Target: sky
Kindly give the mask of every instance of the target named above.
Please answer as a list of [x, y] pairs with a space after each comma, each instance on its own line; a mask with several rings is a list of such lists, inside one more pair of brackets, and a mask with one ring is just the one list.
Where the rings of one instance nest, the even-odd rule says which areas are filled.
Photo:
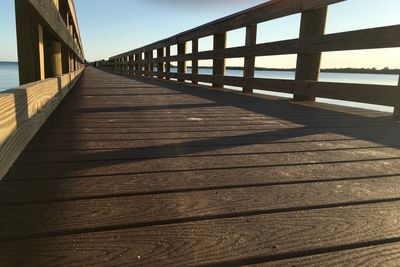
[[[74, 0], [86, 59], [90, 61], [105, 59], [117, 54], [131, 50], [168, 37], [211, 21], [256, 5], [265, 2], [264, 0], [118, 0]], [[342, 3], [335, 4], [329, 7], [326, 33], [331, 33], [383, 26], [400, 24], [400, 17], [397, 13], [400, 9], [400, 0], [349, 0]], [[400, 49], [382, 49], [323, 53], [322, 60], [322, 68], [362, 67], [369, 68], [375, 67], [379, 69], [383, 67], [400, 68]], [[0, 61], [17, 61], [14, 0], [0, 0]], [[300, 15], [298, 14], [280, 19], [259, 24], [257, 39], [257, 43], [262, 43], [287, 39], [297, 38], [299, 33]], [[286, 68], [295, 68], [296, 55], [257, 57], [256, 62], [257, 67]], [[244, 28], [228, 33], [228, 47], [243, 45], [245, 33]], [[199, 41], [200, 51], [209, 49], [212, 45], [212, 38], [204, 38]], [[243, 59], [228, 59], [227, 66], [239, 66], [243, 64]], [[210, 65], [211, 61], [203, 61], [199, 65]]]

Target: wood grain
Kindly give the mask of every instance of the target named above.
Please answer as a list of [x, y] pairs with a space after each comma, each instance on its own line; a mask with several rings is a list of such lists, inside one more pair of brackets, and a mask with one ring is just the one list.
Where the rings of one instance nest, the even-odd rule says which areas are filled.
[[63, 98], [73, 86], [76, 82], [82, 70], [73, 73], [63, 75], [58, 78], [52, 78], [37, 82], [24, 85], [15, 89], [4, 91], [0, 93], [0, 103], [2, 107], [0, 111], [0, 123], [2, 130], [0, 133], [0, 177], [4, 176], [12, 164], [28, 143], [33, 137], [46, 120]]
[[22, 241], [0, 243], [0, 262], [17, 265], [47, 265], [51, 263], [61, 265], [70, 265], [83, 263], [97, 265], [127, 265], [134, 266], [155, 265], [193, 265], [220, 264], [240, 265], [252, 263], [257, 260], [269, 261], [296, 253], [300, 256], [302, 251], [320, 253], [324, 247], [328, 248], [345, 246], [352, 247], [362, 246], [367, 243], [372, 244], [383, 237], [390, 239], [398, 239], [400, 232], [399, 224], [393, 222], [399, 221], [399, 202], [386, 203], [292, 212], [204, 221], [110, 231], [62, 236]]

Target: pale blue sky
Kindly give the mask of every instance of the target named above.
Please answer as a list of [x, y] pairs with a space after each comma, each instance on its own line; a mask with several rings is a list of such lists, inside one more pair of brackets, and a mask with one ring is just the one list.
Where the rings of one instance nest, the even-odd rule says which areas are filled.
[[[103, 59], [150, 43], [170, 36], [216, 19], [264, 2], [263, 0], [137, 0], [75, 0], [76, 9], [86, 57], [89, 60]], [[400, 6], [400, 0], [349, 0], [331, 6], [328, 14], [327, 33], [390, 25], [400, 24], [400, 17], [398, 13]], [[323, 53], [322, 67], [375, 67], [382, 68], [386, 66], [400, 68], [400, 49], [385, 49], [383, 50], [370, 50], [345, 52]], [[0, 61], [17, 61], [15, 29], [14, 0], [0, 0], [0, 52]], [[295, 15], [289, 17], [265, 23], [259, 25], [258, 43], [298, 37], [300, 15]], [[268, 67], [294, 67], [296, 57], [292, 55], [287, 56], [267, 57], [257, 58], [257, 65]], [[244, 41], [244, 30], [242, 29], [228, 34], [228, 46], [242, 45]], [[205, 49], [210, 46], [210, 38], [200, 42], [200, 48]], [[240, 65], [243, 60], [237, 59], [230, 59], [227, 65]]]

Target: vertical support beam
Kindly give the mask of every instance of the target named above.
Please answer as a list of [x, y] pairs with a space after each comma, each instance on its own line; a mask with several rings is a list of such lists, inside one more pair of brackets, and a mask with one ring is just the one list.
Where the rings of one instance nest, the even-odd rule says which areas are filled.
[[[227, 48], [226, 47], [226, 37], [227, 35], [225, 31], [224, 33], [216, 34], [214, 35], [213, 50], [218, 50]], [[225, 76], [225, 59], [214, 59], [213, 62], [213, 75]], [[223, 84], [221, 84], [213, 83], [213, 87], [219, 88], [223, 88]]]
[[68, 47], [64, 45], [62, 45], [62, 50], [61, 55], [62, 53], [62, 73], [65, 74], [69, 72], [69, 52], [70, 54]]
[[40, 71], [39, 75], [40, 80], [46, 79], [45, 78], [45, 60], [44, 41], [44, 33], [43, 28], [41, 24], [38, 24], [38, 35], [39, 61], [39, 67]]
[[139, 75], [140, 77], [141, 73], [141, 63], [140, 61], [142, 60], [141, 55], [141, 53], [137, 53], [136, 55], [135, 53], [135, 75]]
[[[169, 58], [167, 62], [166, 60], [165, 66], [165, 70], [166, 74], [169, 74], [170, 72], [170, 68], [171, 65], [170, 62]], [[166, 52], [166, 56], [167, 58], [170, 57], [170, 46], [168, 46], [164, 49], [166, 49], [165, 54]], [[166, 76], [166, 80], [168, 80], [171, 78], [167, 77]]]
[[19, 70], [20, 84], [24, 84], [44, 79], [45, 75], [44, 64], [43, 29], [42, 26], [38, 23], [38, 19], [32, 11], [31, 7], [28, 1], [22, 0], [16, 0], [15, 3], [16, 20], [17, 38]]
[[134, 75], [134, 55], [132, 54], [133, 55], [129, 55], [129, 64], [128, 68], [129, 68], [128, 74], [130, 75]]
[[[323, 36], [325, 31], [327, 12], [328, 7], [324, 7], [319, 9], [306, 11], [302, 13], [301, 17], [300, 34], [300, 39], [312, 36]], [[321, 52], [317, 52], [319, 53], [298, 54], [297, 58], [296, 75], [295, 80], [306, 80], [317, 81], [319, 77], [320, 72]], [[302, 95], [297, 95], [295, 92], [294, 97], [294, 101], [315, 101], [315, 97], [306, 96]]]
[[[393, 114], [396, 119], [400, 119], [400, 99], [397, 99], [397, 104], [394, 108], [394, 112]], [[399, 74], [398, 87], [398, 91], [400, 91], [400, 76]]]
[[[165, 73], [164, 72], [164, 62], [159, 61], [157, 64], [157, 72]], [[164, 48], [161, 48], [157, 49], [157, 58], [159, 59], [164, 57]], [[164, 77], [158, 75], [157, 78], [161, 79]]]
[[150, 51], [149, 52], [149, 71], [150, 69], [149, 73], [149, 76], [152, 77], [153, 77], [153, 50], [152, 50]]
[[145, 52], [145, 71], [144, 75], [149, 77], [150, 75], [150, 54], [151, 52], [149, 51], [147, 52]]
[[[178, 67], [177, 72], [180, 74], [185, 74], [186, 70], [186, 61], [184, 60], [179, 60], [178, 63]], [[178, 56], [185, 56], [186, 52], [186, 42], [183, 42], [178, 44]], [[184, 79], [178, 79], [179, 82], [184, 82]]]
[[55, 6], [58, 11], [59, 9], [59, 0], [53, 0]]
[[[192, 62], [192, 84], [198, 84], [197, 78], [195, 78], [198, 74], [198, 61], [197, 59], [193, 59]], [[196, 38], [192, 40], [192, 54], [194, 54], [198, 53], [198, 38]]]
[[51, 75], [52, 77], [60, 75], [62, 75], [63, 71], [62, 60], [62, 55], [61, 42], [54, 40], [52, 40], [51, 45], [51, 56], [50, 54], [51, 62]]
[[[246, 39], [245, 43], [246, 47], [256, 45], [257, 29], [257, 24], [253, 24], [246, 27]], [[244, 64], [244, 72], [243, 74], [245, 78], [254, 78], [255, 58], [255, 56], [247, 56], [249, 57], [245, 57]], [[252, 93], [254, 88], [248, 87], [243, 87], [242, 91], [245, 93]]]

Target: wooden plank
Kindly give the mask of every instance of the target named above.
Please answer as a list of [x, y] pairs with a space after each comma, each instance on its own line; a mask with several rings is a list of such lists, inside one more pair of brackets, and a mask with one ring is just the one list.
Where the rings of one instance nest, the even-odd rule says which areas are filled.
[[[147, 147], [137, 148], [130, 150], [128, 149], [116, 151], [112, 149], [99, 149], [94, 152], [88, 149], [74, 150], [66, 150], [61, 153], [59, 151], [29, 150], [22, 154], [16, 162], [15, 166], [23, 166], [27, 164], [37, 163], [89, 161], [97, 160], [136, 159], [147, 159], [177, 157], [186, 157], [222, 155], [265, 154], [299, 153], [304, 152], [343, 151], [343, 152], [355, 150], [366, 150], [375, 148], [386, 147], [369, 141], [363, 141], [351, 139], [347, 139], [330, 140], [328, 135], [324, 142], [311, 139], [306, 139], [302, 142], [286, 142], [259, 143], [247, 144], [244, 142], [237, 146], [230, 144], [220, 145], [211, 143], [207, 146], [201, 147], [194, 147], [189, 144], [188, 145], [182, 144], [182, 148], [185, 148], [186, 153], [177, 153], [175, 145], [166, 146], [161, 150], [157, 147]], [[245, 133], [244, 129], [236, 133]], [[252, 131], [255, 133], [261, 132], [259, 131]], [[79, 135], [75, 131], [74, 134]], [[393, 141], [393, 145], [397, 142]]]
[[296, 81], [294, 85], [294, 93], [297, 94], [314, 97], [321, 97], [337, 99], [382, 105], [395, 106], [398, 102], [400, 95], [399, 87], [397, 86], [374, 85], [360, 84], [334, 83], [326, 82], [304, 81]]
[[217, 20], [203, 25], [193, 29], [154, 43], [110, 58], [111, 59], [130, 53], [141, 52], [147, 49], [157, 49], [164, 46], [170, 46], [182, 42], [189, 41], [195, 38], [200, 38], [211, 35], [225, 32], [254, 24], [287, 16], [305, 11], [319, 8], [344, 1], [345, 0], [324, 0], [320, 1], [312, 0], [274, 0], [234, 14]]
[[[301, 16], [300, 34], [299, 38], [301, 39], [309, 37], [316, 37], [318, 38], [324, 35], [327, 15], [327, 6], [319, 9], [304, 11]], [[320, 72], [321, 52], [315, 52], [313, 53], [309, 53], [307, 54], [301, 53], [297, 55], [296, 73], [295, 80], [303, 80], [318, 81]], [[296, 101], [315, 101], [315, 96], [297, 94], [297, 91], [292, 98]]]
[[318, 253], [307, 256], [297, 257], [295, 256], [289, 259], [258, 263], [246, 266], [262, 266], [266, 267], [273, 266], [294, 266], [298, 267], [319, 266], [362, 266], [366, 265], [371, 266], [396, 266], [400, 260], [400, 243], [398, 242], [389, 240], [388, 242], [383, 241], [372, 244], [367, 244], [359, 248], [356, 248], [351, 246], [345, 247], [338, 251], [331, 252], [327, 249]]
[[[400, 183], [398, 177], [380, 178], [379, 181], [362, 180], [288, 185], [211, 190], [205, 191], [164, 194], [84, 200], [69, 202], [51, 203], [2, 207], [2, 219], [0, 223], [0, 240], [4, 240], [50, 236], [67, 232], [74, 233], [102, 228], [111, 228], [120, 225], [129, 225], [133, 227], [162, 224], [168, 222], [194, 221], [217, 218], [258, 215], [297, 210], [304, 210], [318, 207], [339, 206], [371, 201], [386, 201], [392, 199], [400, 199]], [[68, 213], [62, 212], [68, 209]], [[101, 209], [101, 213], [97, 212]]]
[[[2, 130], [0, 133], [0, 178], [4, 176], [15, 160], [55, 108], [62, 99], [65, 94], [66, 81], [71, 80], [73, 84], [77, 78], [70, 79], [70, 74], [66, 74], [59, 78], [52, 78], [37, 82], [24, 85], [12, 90], [8, 90], [0, 93], [0, 103], [2, 107], [0, 111], [0, 123], [2, 126]], [[82, 70], [72, 74], [79, 76]]]
[[164, 265], [240, 265], [253, 263], [257, 260], [271, 261], [295, 254], [300, 256], [304, 253], [320, 254], [325, 248], [338, 249], [342, 247], [363, 247], [367, 244], [379, 243], [384, 240], [397, 240], [400, 233], [399, 224], [392, 223], [399, 220], [399, 212], [400, 207], [398, 202], [376, 204], [349, 206], [345, 207], [288, 212], [265, 215], [232, 218], [137, 228], [53, 237], [38, 239], [8, 242], [0, 244], [0, 261], [15, 265], [28, 265], [34, 263], [38, 265], [47, 265], [51, 262], [60, 265], [71, 265], [86, 262], [96, 265]]
[[[254, 78], [255, 58], [254, 56], [247, 56], [249, 57], [245, 57], [244, 64], [244, 68], [243, 73], [245, 78]], [[245, 46], [251, 46], [256, 45], [257, 31], [257, 24], [253, 24], [246, 27], [246, 39]], [[253, 92], [253, 88], [251, 87], [243, 87], [243, 92], [247, 93], [251, 93]]]
[[[400, 152], [394, 148], [377, 148], [366, 151], [360, 150], [350, 150], [344, 155], [342, 151], [307, 152], [305, 153], [286, 153], [271, 155], [266, 154], [256, 155], [237, 155], [205, 156], [197, 159], [189, 157], [172, 157], [168, 158], [139, 160], [133, 161], [129, 159], [107, 160], [96, 160], [89, 162], [60, 162], [54, 163], [49, 166], [46, 164], [35, 164], [28, 167], [20, 168], [17, 166], [9, 170], [9, 175], [15, 179], [39, 179], [59, 177], [59, 178], [92, 176], [96, 175], [132, 174], [179, 172], [241, 168], [262, 167], [266, 168], [296, 166], [311, 167], [317, 164], [322, 164], [364, 161], [372, 161], [384, 159], [389, 160], [395, 160], [400, 158]], [[46, 173], [43, 173], [43, 167], [46, 167]]]

